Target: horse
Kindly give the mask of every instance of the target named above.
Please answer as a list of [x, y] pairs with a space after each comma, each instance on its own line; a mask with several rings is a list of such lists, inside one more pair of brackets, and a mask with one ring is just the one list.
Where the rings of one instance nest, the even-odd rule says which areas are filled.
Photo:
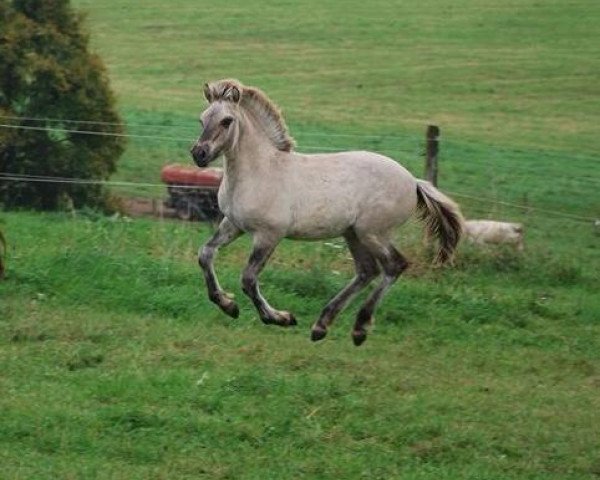
[[356, 347], [364, 342], [377, 305], [408, 265], [408, 261], [391, 242], [392, 232], [416, 213], [424, 222], [427, 233], [439, 241], [436, 262], [443, 263], [450, 261], [461, 237], [463, 218], [457, 204], [426, 181], [417, 179], [401, 165], [390, 158], [368, 151], [310, 154], [296, 153], [294, 140], [290, 135], [281, 111], [260, 89], [243, 85], [238, 80], [227, 79], [205, 84], [203, 91], [209, 106], [200, 115], [201, 134], [190, 150], [197, 167], [204, 167], [222, 155], [224, 174], [218, 193], [218, 203], [224, 217], [213, 236], [199, 249], [198, 262], [205, 279], [209, 299], [233, 319], [239, 317], [239, 309], [232, 296], [221, 289], [212, 264], [218, 250], [246, 233], [252, 236], [252, 250], [241, 277], [242, 290], [252, 301], [263, 323], [286, 327], [296, 325], [297, 321], [291, 312], [274, 309], [262, 295], [257, 278], [282, 238], [309, 240], [343, 237], [353, 258], [356, 274], [349, 284], [326, 304], [311, 330], [311, 340], [318, 341], [325, 337], [336, 316], [356, 294], [382, 273], [382, 278], [359, 309], [351, 336]]

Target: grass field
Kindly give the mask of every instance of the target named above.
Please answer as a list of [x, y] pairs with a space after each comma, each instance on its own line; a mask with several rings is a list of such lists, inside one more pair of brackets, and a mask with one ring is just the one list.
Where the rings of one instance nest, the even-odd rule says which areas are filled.
[[[455, 194], [466, 214], [522, 221], [526, 224], [526, 251], [522, 255], [504, 247], [479, 250], [462, 244], [455, 269], [430, 269], [417, 223], [398, 231], [397, 242], [414, 264], [381, 305], [374, 331], [362, 348], [353, 347], [349, 334], [357, 302], [339, 318], [326, 341], [311, 344], [308, 330], [324, 304], [351, 276], [352, 263], [337, 243], [284, 243], [262, 276], [264, 293], [275, 306], [295, 312], [300, 326], [285, 330], [263, 326], [237, 284], [250, 245], [245, 238], [223, 251], [216, 265], [223, 285], [240, 299], [241, 319], [229, 320], [206, 301], [195, 259], [197, 248], [211, 232], [203, 225], [79, 214], [0, 213], [0, 224], [9, 244], [7, 278], [0, 283], [0, 478], [197, 479], [331, 478], [474, 479], [592, 479], [600, 477], [600, 266], [599, 239], [589, 219], [600, 218], [598, 57], [600, 6], [594, 1], [492, 1], [351, 2], [238, 2], [203, 4], [189, 0], [151, 2], [77, 0], [73, 4], [87, 12], [93, 46], [107, 63], [130, 134], [172, 138], [131, 139], [115, 180], [157, 182], [161, 165], [170, 161], [189, 162], [187, 147], [196, 134], [203, 81], [230, 76], [261, 87], [282, 106], [301, 150], [367, 148], [391, 155], [420, 175], [423, 130], [431, 122], [443, 128], [440, 187]], [[160, 197], [163, 188], [129, 188], [117, 193]]]
[[[506, 250], [491, 256], [464, 248], [456, 270], [412, 272], [383, 303], [374, 332], [364, 346], [356, 350], [349, 337], [352, 311], [342, 315], [326, 342], [311, 344], [308, 328], [323, 304], [343, 283], [352, 267], [344, 252], [322, 244], [285, 246], [263, 277], [266, 296], [297, 313], [301, 326], [290, 330], [263, 327], [248, 302], [242, 301], [242, 318], [232, 322], [214, 309], [199, 292], [200, 279], [194, 263], [195, 247], [209, 232], [184, 224], [25, 214], [6, 214], [6, 229], [19, 241], [12, 253], [9, 279], [0, 286], [2, 388], [0, 434], [0, 456], [5, 478], [546, 478], [567, 479], [593, 478], [600, 473], [598, 422], [600, 375], [597, 273], [579, 263], [539, 252], [521, 258]], [[242, 298], [238, 285], [239, 270], [248, 246], [243, 241], [222, 253], [219, 270], [224, 284]]]
[[[191, 0], [145, 3], [143, 8], [129, 0], [94, 2], [79, 0], [74, 3], [88, 13], [93, 45], [107, 62], [131, 134], [173, 137], [174, 141], [133, 139], [116, 178], [137, 181], [157, 181], [160, 168], [167, 160], [187, 162], [189, 145], [198, 133], [197, 117], [204, 106], [201, 90], [204, 81], [233, 76], [248, 84], [260, 86], [283, 108], [300, 150], [368, 148], [393, 156], [416, 173], [421, 173], [424, 129], [429, 122], [442, 128], [442, 186], [460, 193], [540, 206], [547, 204], [567, 211], [599, 215], [597, 173], [599, 141], [596, 125], [600, 122], [599, 56], [595, 53], [600, 42], [600, 8], [594, 0], [567, 3], [556, 0], [503, 2], [464, 0], [447, 5], [437, 0], [401, 2], [296, 2], [259, 1], [201, 5]], [[145, 194], [156, 195], [155, 188]]]

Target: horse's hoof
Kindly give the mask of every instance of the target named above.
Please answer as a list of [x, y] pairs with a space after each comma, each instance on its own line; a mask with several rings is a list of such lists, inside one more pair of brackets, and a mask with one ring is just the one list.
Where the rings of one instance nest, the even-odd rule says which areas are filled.
[[227, 314], [229, 316], [235, 319], [239, 318], [239, 308], [236, 303], [230, 300], [224, 302], [219, 305], [223, 312]]
[[359, 346], [363, 344], [366, 339], [367, 335], [366, 331], [362, 330], [363, 331], [353, 331], [352, 333], [352, 337], [354, 345], [358, 347]]
[[262, 322], [266, 325], [276, 325], [282, 327], [296, 326], [297, 322], [293, 314], [285, 311], [279, 311], [281, 312], [276, 312], [271, 316], [260, 316]]
[[312, 329], [311, 334], [311, 340], [314, 342], [322, 340], [327, 334], [327, 330], [319, 327], [316, 327]]
[[283, 312], [283, 315], [286, 320], [286, 324], [285, 322], [284, 326], [295, 326], [298, 324], [294, 315], [288, 312]]

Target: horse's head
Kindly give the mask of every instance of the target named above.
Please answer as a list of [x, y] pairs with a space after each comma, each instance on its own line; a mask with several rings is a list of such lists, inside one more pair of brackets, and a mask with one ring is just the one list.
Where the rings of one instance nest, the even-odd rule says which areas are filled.
[[239, 104], [241, 93], [239, 88], [233, 84], [228, 85], [225, 90], [216, 95], [208, 84], [204, 86], [204, 95], [210, 104], [200, 117], [200, 122], [203, 129], [202, 133], [192, 148], [191, 153], [196, 164], [200, 167], [205, 167], [220, 155], [233, 147], [239, 135], [239, 121], [240, 117]]

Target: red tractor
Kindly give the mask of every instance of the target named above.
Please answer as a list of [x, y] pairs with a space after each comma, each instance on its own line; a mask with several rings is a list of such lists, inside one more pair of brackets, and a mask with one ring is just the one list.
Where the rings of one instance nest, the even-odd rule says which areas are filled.
[[161, 175], [161, 180], [166, 183], [169, 196], [165, 203], [166, 207], [174, 209], [178, 217], [183, 220], [195, 220], [215, 222], [220, 220], [222, 216], [218, 206], [217, 193], [224, 172], [219, 168], [200, 168], [193, 166], [187, 166], [172, 164], [162, 168]]

